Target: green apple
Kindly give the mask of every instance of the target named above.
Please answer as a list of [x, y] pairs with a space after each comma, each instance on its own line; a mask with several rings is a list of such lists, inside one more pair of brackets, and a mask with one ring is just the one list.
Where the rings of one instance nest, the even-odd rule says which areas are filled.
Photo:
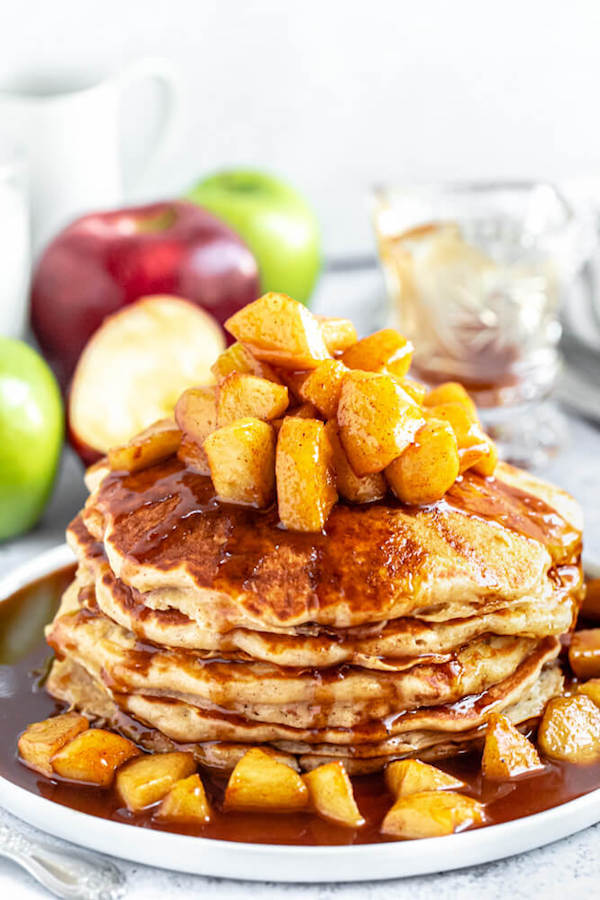
[[62, 403], [58, 386], [52, 372], [42, 358], [31, 348], [22, 341], [0, 337], [0, 540], [13, 537], [31, 528], [43, 512], [52, 488], [62, 447], [64, 427]]
[[296, 190], [276, 177], [253, 170], [228, 170], [216, 174], [196, 184], [186, 197], [226, 222], [246, 243], [254, 255], [258, 264], [262, 291], [284, 292], [300, 302], [308, 303], [320, 269], [320, 233], [316, 216], [305, 200]]

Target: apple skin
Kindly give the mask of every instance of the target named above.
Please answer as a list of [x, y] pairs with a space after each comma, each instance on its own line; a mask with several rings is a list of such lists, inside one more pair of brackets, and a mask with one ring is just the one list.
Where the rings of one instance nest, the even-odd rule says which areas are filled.
[[0, 476], [0, 542], [14, 537], [31, 529], [43, 513], [53, 487], [63, 445], [64, 427], [63, 407], [57, 383], [47, 364], [38, 353], [22, 341], [0, 337]]
[[107, 316], [145, 295], [169, 294], [187, 298], [214, 316], [221, 324], [236, 311], [259, 296], [259, 279], [256, 261], [250, 250], [230, 227], [208, 212], [191, 203], [177, 200], [87, 215], [70, 224], [51, 241], [43, 253], [34, 271], [31, 293], [31, 323], [42, 351], [54, 370], [63, 390], [67, 389], [78, 359], [87, 341]]
[[228, 170], [217, 173], [198, 183], [188, 192], [187, 197], [225, 221], [243, 238], [254, 254], [259, 266], [262, 293], [272, 291], [285, 293], [297, 300], [307, 304], [314, 288], [321, 265], [320, 230], [315, 214], [300, 193], [278, 178], [252, 170]]

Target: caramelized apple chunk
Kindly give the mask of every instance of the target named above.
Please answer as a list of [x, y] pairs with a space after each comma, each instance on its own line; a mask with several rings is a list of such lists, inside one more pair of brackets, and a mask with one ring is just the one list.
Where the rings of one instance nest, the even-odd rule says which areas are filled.
[[444, 420], [449, 423], [455, 434], [458, 447], [460, 466], [460, 473], [464, 473], [468, 469], [477, 465], [492, 470], [481, 474], [492, 474], [497, 461], [495, 447], [487, 435], [482, 430], [478, 422], [473, 422], [468, 411], [461, 402], [449, 402], [433, 406], [426, 407], [425, 411], [428, 419]]
[[207, 455], [203, 447], [186, 435], [183, 435], [177, 454], [178, 459], [182, 461], [190, 470], [198, 474], [206, 476], [210, 476], [210, 468]]
[[540, 758], [533, 744], [522, 734], [518, 730], [507, 717], [499, 714], [492, 714], [488, 721], [481, 767], [483, 776], [492, 780], [499, 780], [510, 779], [543, 768]]
[[577, 692], [587, 696], [600, 708], [600, 678], [592, 678], [577, 686]]
[[211, 818], [211, 808], [202, 782], [199, 775], [195, 773], [176, 782], [162, 800], [158, 808], [154, 814], [155, 818], [187, 824], [203, 824], [209, 822]]
[[568, 697], [564, 696], [551, 699], [546, 706], [538, 731], [537, 744], [545, 756], [574, 763], [586, 764], [600, 759], [600, 710], [590, 698], [583, 693]]
[[409, 395], [414, 402], [421, 406], [423, 405], [423, 402], [427, 392], [426, 386], [420, 382], [408, 376], [399, 379], [399, 382], [404, 391]]
[[356, 476], [363, 476], [382, 471], [406, 449], [425, 420], [421, 410], [400, 386], [397, 380], [387, 375], [353, 370], [344, 377], [337, 415], [340, 439]]
[[268, 293], [239, 311], [226, 321], [225, 327], [237, 340], [245, 345], [257, 359], [285, 369], [298, 370], [315, 368], [321, 360], [327, 359], [330, 355], [325, 344], [319, 323], [306, 307], [284, 294]]
[[568, 653], [570, 666], [577, 678], [586, 679], [600, 676], [600, 628], [596, 629], [580, 630], [573, 632]]
[[584, 600], [580, 611], [580, 615], [585, 618], [596, 622], [600, 622], [600, 578], [596, 578], [587, 582]]
[[136, 812], [153, 805], [164, 798], [176, 783], [194, 773], [196, 764], [191, 753], [179, 751], [145, 755], [120, 769], [117, 775], [116, 788], [121, 799], [130, 811]]
[[48, 777], [52, 777], [54, 773], [51, 763], [52, 757], [65, 745], [79, 734], [88, 729], [89, 725], [88, 720], [83, 716], [75, 712], [69, 712], [29, 725], [18, 739], [18, 750], [22, 761], [30, 768]]
[[302, 778], [294, 769], [276, 760], [258, 748], [251, 748], [236, 765], [231, 774], [225, 791], [224, 808], [228, 810], [251, 810], [259, 812], [285, 812], [305, 808], [308, 802], [308, 789]]
[[275, 433], [271, 425], [257, 418], [246, 417], [219, 428], [207, 437], [204, 444], [214, 488], [221, 500], [251, 505], [261, 508], [268, 506], [273, 500], [275, 484]]
[[182, 432], [202, 444], [207, 435], [217, 427], [216, 391], [214, 386], [201, 386], [189, 388], [181, 394], [175, 406], [175, 421]]
[[234, 372], [227, 376], [221, 383], [218, 390], [217, 405], [217, 422], [219, 426], [227, 425], [241, 418], [252, 417], [267, 421], [282, 416], [288, 406], [289, 400], [287, 387], [250, 374], [238, 373]]
[[383, 834], [406, 839], [415, 839], [448, 835], [467, 828], [484, 824], [485, 820], [484, 806], [479, 802], [465, 795], [451, 791], [425, 791], [398, 798], [384, 819], [381, 828]]
[[304, 781], [309, 791], [309, 804], [315, 812], [323, 818], [349, 828], [357, 828], [365, 825], [365, 820], [360, 813], [355, 800], [351, 781], [342, 762], [337, 761], [322, 765], [304, 775]]
[[321, 531], [337, 498], [333, 465], [333, 454], [323, 421], [289, 416], [284, 419], [278, 433], [276, 453], [276, 485], [280, 520], [286, 528], [301, 531]]
[[112, 784], [117, 769], [128, 760], [140, 754], [139, 749], [129, 740], [113, 732], [98, 728], [84, 730], [66, 744], [52, 756], [51, 763], [53, 771], [64, 779], [71, 781], [92, 784], [105, 788]]
[[335, 420], [331, 420], [324, 426], [333, 452], [333, 466], [335, 473], [335, 480], [338, 493], [350, 502], [359, 503], [368, 503], [382, 499], [387, 491], [387, 484], [384, 477], [380, 472], [360, 477], [355, 474], [349, 462], [348, 458], [339, 438], [338, 426]]
[[433, 791], [464, 788], [465, 784], [455, 777], [431, 765], [415, 759], [407, 759], [390, 762], [385, 768], [385, 779], [387, 787], [396, 798], [404, 797], [412, 794]]
[[463, 406], [468, 415], [472, 423], [479, 423], [479, 420], [475, 404], [463, 385], [457, 382], [445, 382], [427, 392], [423, 400], [423, 405], [433, 407], [441, 404], [454, 403], [458, 403]]
[[395, 495], [404, 503], [414, 505], [431, 503], [441, 499], [454, 483], [459, 473], [459, 455], [456, 437], [449, 423], [442, 420], [429, 419], [417, 432], [411, 445], [385, 469], [386, 478]]
[[174, 455], [179, 447], [182, 435], [177, 425], [171, 419], [164, 419], [155, 423], [134, 437], [125, 445], [108, 449], [108, 461], [111, 469], [133, 473], [143, 470]]
[[177, 456], [199, 474], [210, 475], [210, 470], [207, 458], [202, 444], [206, 438], [217, 426], [216, 398], [214, 386], [202, 386], [188, 389], [181, 394], [175, 407], [175, 419], [183, 435]]
[[319, 323], [325, 344], [328, 350], [331, 354], [336, 354], [344, 351], [357, 342], [358, 338], [354, 324], [348, 319], [344, 318], [320, 316], [314, 316]]
[[302, 400], [313, 405], [325, 419], [333, 419], [336, 415], [340, 397], [343, 378], [348, 370], [341, 362], [334, 360], [326, 360], [321, 363], [304, 378], [299, 386], [299, 393]]
[[230, 374], [234, 372], [245, 374], [251, 374], [280, 384], [280, 379], [274, 369], [266, 363], [262, 362], [254, 357], [250, 351], [242, 344], [235, 342], [218, 356], [215, 362], [211, 367], [211, 371], [219, 384]]
[[413, 348], [412, 343], [394, 329], [383, 329], [362, 339], [345, 351], [342, 355], [341, 360], [350, 369], [384, 373], [401, 378], [408, 372], [412, 359]]

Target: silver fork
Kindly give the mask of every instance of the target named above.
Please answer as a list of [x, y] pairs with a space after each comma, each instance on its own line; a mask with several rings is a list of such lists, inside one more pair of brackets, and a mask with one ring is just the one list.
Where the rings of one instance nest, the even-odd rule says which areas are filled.
[[78, 851], [73, 853], [57, 850], [5, 825], [0, 825], [0, 855], [17, 863], [53, 894], [62, 898], [77, 898], [77, 900], [116, 900], [123, 895], [125, 880], [123, 875], [115, 865], [101, 857], [91, 853]]

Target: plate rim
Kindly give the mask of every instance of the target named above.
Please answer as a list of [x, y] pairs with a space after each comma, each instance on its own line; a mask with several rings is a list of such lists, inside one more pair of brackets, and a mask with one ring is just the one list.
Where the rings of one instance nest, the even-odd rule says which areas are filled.
[[[316, 846], [267, 844], [231, 841], [165, 832], [100, 818], [62, 805], [33, 793], [0, 775], [0, 805], [9, 812], [48, 834], [127, 861], [175, 871], [240, 880], [300, 883], [374, 881], [440, 872], [493, 861], [537, 848], [580, 831], [600, 820], [600, 788], [558, 806], [508, 822], [447, 836], [414, 841], [395, 841], [373, 844]], [[67, 544], [63, 543], [31, 558], [0, 578], [0, 602], [25, 585], [77, 560]], [[595, 577], [600, 577], [600, 560], [584, 555], [584, 567]], [[255, 864], [267, 858], [269, 862], [268, 876]], [[311, 859], [316, 865], [307, 871], [306, 862]]]

